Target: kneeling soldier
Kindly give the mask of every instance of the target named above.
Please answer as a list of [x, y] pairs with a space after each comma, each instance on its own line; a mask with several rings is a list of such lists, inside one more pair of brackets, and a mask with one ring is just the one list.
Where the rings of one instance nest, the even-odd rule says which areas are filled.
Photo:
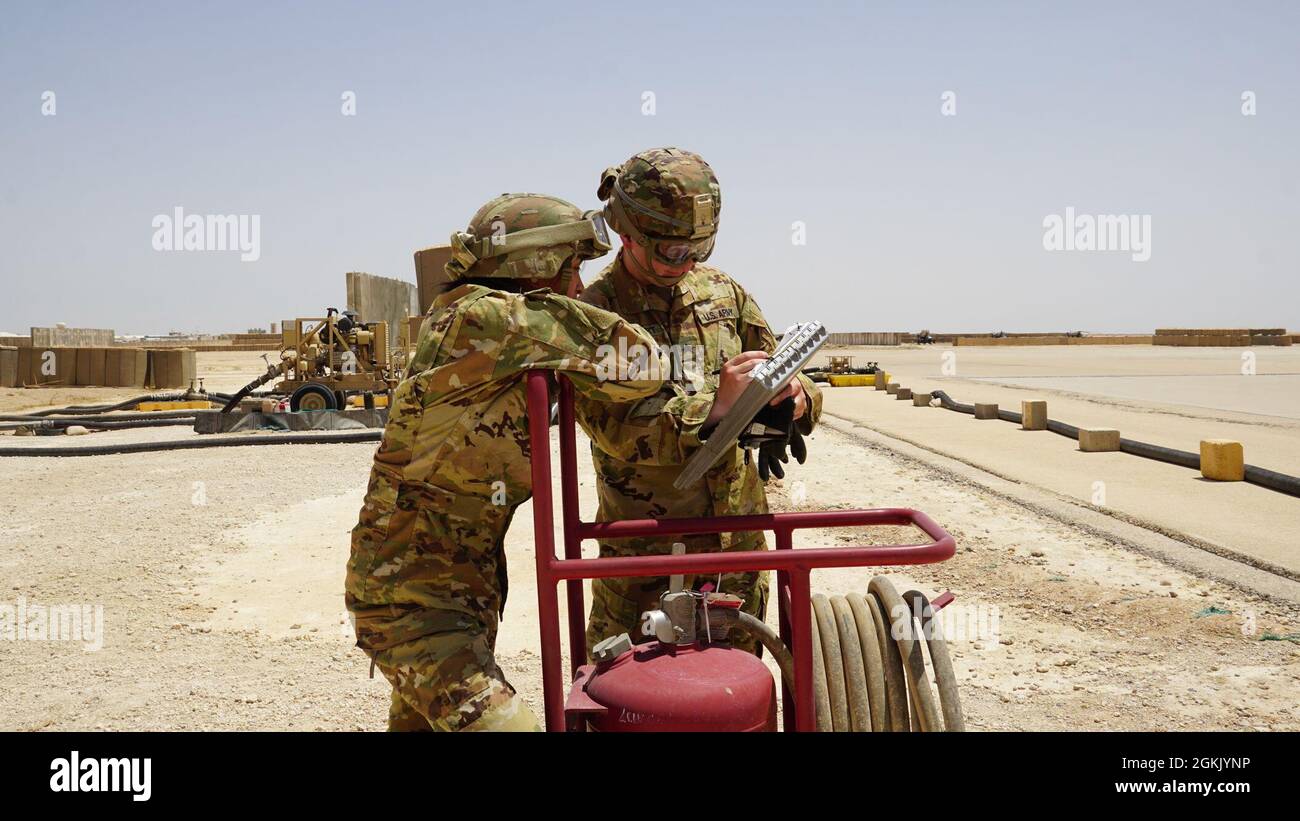
[[438, 297], [429, 311], [406, 379], [398, 386], [352, 542], [346, 580], [346, 603], [355, 620], [358, 643], [394, 686], [388, 727], [394, 730], [536, 730], [539, 724], [508, 683], [494, 659], [495, 637], [507, 590], [504, 538], [515, 509], [531, 495], [530, 446], [524, 373], [544, 368], [567, 375], [579, 395], [607, 402], [629, 402], [658, 392], [667, 366], [639, 369], [608, 352], [644, 351], [658, 357], [655, 340], [639, 326], [560, 294], [575, 292], [580, 262], [603, 255], [611, 247], [602, 219], [554, 197], [514, 193], [491, 200], [473, 216], [467, 232], [454, 233], [447, 275], [457, 284]]

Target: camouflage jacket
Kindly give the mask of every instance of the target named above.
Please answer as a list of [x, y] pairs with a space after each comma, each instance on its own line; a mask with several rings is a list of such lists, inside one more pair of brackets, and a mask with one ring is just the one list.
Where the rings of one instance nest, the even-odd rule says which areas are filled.
[[[643, 286], [626, 273], [619, 256], [580, 296], [584, 302], [613, 312], [643, 327], [672, 353], [672, 377], [657, 394], [638, 400], [612, 402], [595, 397], [577, 397], [578, 420], [591, 438], [598, 483], [600, 520], [752, 514], [767, 512], [766, 499], [755, 463], [746, 460], [738, 447], [717, 462], [701, 484], [678, 492], [672, 485], [683, 463], [701, 445], [700, 431], [714, 401], [721, 365], [744, 350], [774, 351], [776, 339], [754, 299], [731, 278], [717, 269], [699, 264], [672, 288]], [[799, 375], [810, 401], [808, 411], [798, 424], [802, 433], [810, 433], [821, 413], [821, 395], [814, 382]], [[726, 550], [745, 534], [722, 534], [720, 548]]]
[[631, 402], [660, 390], [662, 379], [610, 368], [610, 351], [654, 345], [644, 331], [614, 315], [544, 290], [514, 295], [467, 282], [439, 296], [425, 320], [407, 378], [397, 388], [353, 540], [346, 581], [349, 607], [356, 616], [359, 646], [375, 650], [448, 628], [444, 621], [494, 631], [505, 588], [502, 542], [514, 510], [531, 495], [530, 452], [524, 373], [532, 368], [564, 372], [580, 395], [605, 402]]

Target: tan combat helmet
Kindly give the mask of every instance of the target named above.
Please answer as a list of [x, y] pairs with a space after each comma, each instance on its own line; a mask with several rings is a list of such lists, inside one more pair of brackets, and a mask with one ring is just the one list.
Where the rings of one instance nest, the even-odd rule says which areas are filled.
[[607, 169], [602, 175], [597, 194], [606, 204], [604, 215], [614, 229], [648, 250], [659, 260], [670, 265], [678, 265], [690, 258], [702, 263], [711, 254], [719, 221], [721, 204], [720, 187], [712, 168], [697, 154], [669, 146], [640, 152], [619, 166]]
[[451, 258], [445, 265], [448, 279], [498, 278], [547, 280], [577, 267], [576, 262], [599, 257], [610, 251], [611, 243], [603, 217], [599, 212], [583, 212], [577, 206], [556, 197], [527, 193], [502, 194], [481, 207], [471, 219], [467, 230], [454, 233], [450, 238]]

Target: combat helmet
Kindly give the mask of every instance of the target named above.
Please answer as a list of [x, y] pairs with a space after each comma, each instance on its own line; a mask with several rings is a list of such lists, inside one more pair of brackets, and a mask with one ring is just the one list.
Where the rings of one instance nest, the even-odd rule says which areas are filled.
[[667, 147], [640, 152], [619, 166], [605, 169], [596, 195], [606, 203], [604, 214], [613, 228], [653, 253], [654, 257], [670, 265], [678, 265], [690, 258], [702, 262], [711, 254], [718, 225], [721, 205], [720, 186], [712, 169], [699, 155], [679, 148]]
[[472, 217], [466, 230], [453, 233], [450, 238], [451, 256], [445, 267], [446, 276], [452, 281], [470, 278], [550, 279], [561, 273], [567, 261], [576, 256], [580, 260], [596, 258], [605, 254], [611, 246], [607, 228], [600, 212], [585, 212], [567, 201], [551, 196], [528, 193], [511, 193], [498, 196], [481, 207]]

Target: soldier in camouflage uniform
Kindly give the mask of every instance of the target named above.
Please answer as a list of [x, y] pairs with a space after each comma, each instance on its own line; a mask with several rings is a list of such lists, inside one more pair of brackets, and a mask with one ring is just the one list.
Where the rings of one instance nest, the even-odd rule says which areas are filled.
[[503, 540], [515, 509], [531, 495], [530, 452], [524, 373], [532, 368], [564, 372], [581, 396], [606, 402], [631, 402], [659, 391], [663, 379], [644, 376], [611, 359], [608, 350], [654, 349], [654, 341], [641, 329], [612, 314], [542, 288], [546, 285], [567, 293], [582, 260], [602, 255], [610, 246], [602, 219], [552, 197], [520, 194], [495, 198], [474, 215], [468, 231], [452, 235], [453, 257], [446, 267], [453, 286], [437, 298], [427, 316], [407, 376], [397, 389], [352, 542], [346, 578], [346, 604], [355, 621], [358, 644], [393, 684], [390, 730], [535, 730], [538, 722], [505, 679], [494, 658], [495, 636], [507, 593]]
[[[765, 493], [756, 466], [739, 447], [718, 462], [698, 485], [679, 492], [672, 485], [680, 469], [743, 390], [747, 371], [776, 347], [775, 337], [754, 299], [728, 275], [701, 264], [712, 252], [720, 209], [720, 188], [711, 168], [697, 155], [673, 147], [642, 152], [603, 174], [597, 196], [606, 201], [605, 219], [622, 237], [623, 247], [613, 261], [579, 298], [643, 326], [674, 354], [674, 378], [653, 396], [631, 402], [578, 397], [578, 418], [591, 439], [598, 485], [600, 521], [758, 514], [767, 512]], [[634, 637], [640, 613], [654, 608], [667, 586], [667, 578], [594, 579], [587, 641], [589, 649], [605, 637], [629, 630]], [[767, 549], [763, 534], [752, 532], [659, 539], [640, 538], [601, 541], [600, 556], [622, 556], [669, 553], [674, 541], [683, 541], [688, 553]], [[719, 591], [744, 597], [744, 610], [762, 619], [766, 609], [767, 573], [723, 574]], [[821, 394], [811, 380], [801, 374], [774, 403], [794, 398], [798, 431], [808, 435], [820, 414]], [[737, 646], [757, 652], [757, 644], [747, 636], [735, 636]], [[687, 585], [718, 584], [717, 577], [687, 578]]]

